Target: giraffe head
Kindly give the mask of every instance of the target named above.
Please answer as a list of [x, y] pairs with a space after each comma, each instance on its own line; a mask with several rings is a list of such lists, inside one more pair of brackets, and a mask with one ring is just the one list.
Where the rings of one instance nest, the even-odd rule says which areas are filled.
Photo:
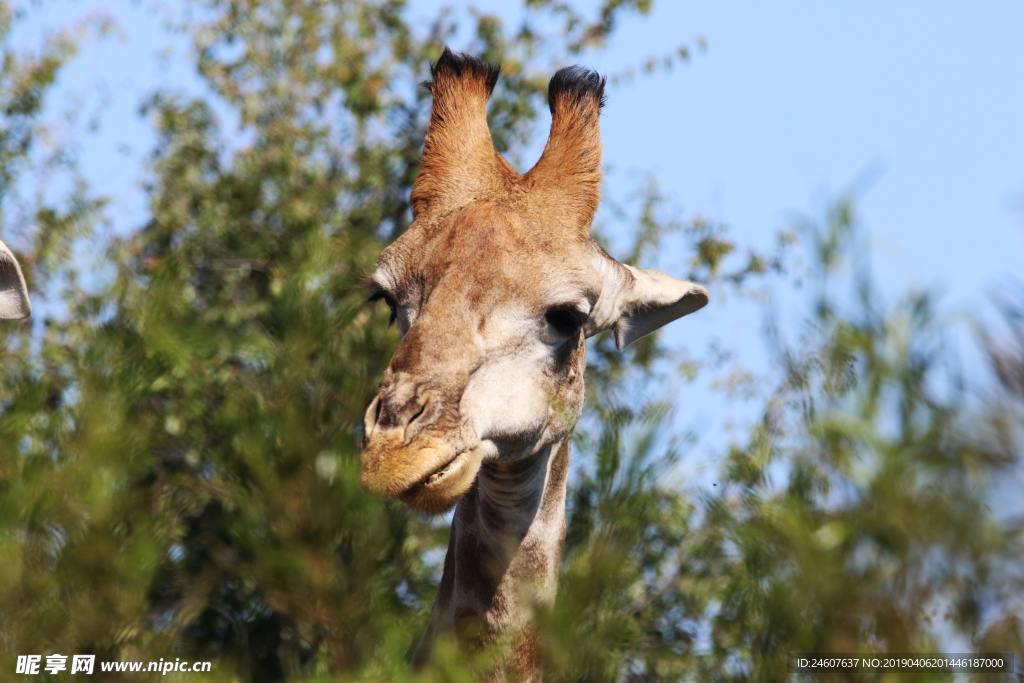
[[432, 70], [432, 112], [424, 147], [422, 169], [412, 188], [413, 222], [406, 232], [383, 251], [371, 279], [376, 297], [388, 303], [402, 340], [365, 415], [362, 478], [364, 486], [430, 514], [447, 510], [470, 488], [484, 460], [528, 458], [568, 437], [582, 409], [586, 337], [610, 329], [619, 348], [708, 303], [708, 293], [698, 285], [616, 262], [588, 235], [599, 199], [601, 150], [598, 124], [605, 79], [578, 66], [559, 71], [550, 82], [551, 133], [539, 162], [520, 176], [493, 148], [486, 118], [487, 101], [498, 77], [498, 69], [446, 49]]
[[20, 319], [28, 317], [31, 313], [31, 308], [26, 285], [19, 263], [5, 244], [0, 240], [0, 319]]

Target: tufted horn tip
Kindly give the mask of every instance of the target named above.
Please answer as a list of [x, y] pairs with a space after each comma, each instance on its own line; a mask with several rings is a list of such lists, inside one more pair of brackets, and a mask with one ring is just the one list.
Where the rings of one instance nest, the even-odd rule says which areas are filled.
[[500, 74], [500, 66], [489, 63], [465, 53], [456, 52], [445, 46], [440, 57], [431, 67], [431, 80], [428, 85], [433, 93], [436, 86], [448, 80], [465, 83], [476, 83], [484, 86], [484, 94], [489, 97], [495, 86]]
[[595, 71], [581, 66], [571, 66], [558, 70], [549, 83], [548, 96], [549, 107], [553, 115], [559, 106], [567, 103], [577, 107], [591, 103], [596, 103], [599, 110], [604, 107], [606, 100], [604, 93], [606, 79]]

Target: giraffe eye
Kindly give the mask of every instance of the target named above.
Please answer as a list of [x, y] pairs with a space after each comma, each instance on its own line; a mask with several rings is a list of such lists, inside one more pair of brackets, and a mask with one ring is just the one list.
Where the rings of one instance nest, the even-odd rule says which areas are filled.
[[382, 289], [377, 289], [370, 297], [370, 301], [383, 300], [390, 310], [389, 322], [389, 326], [395, 323], [397, 316], [397, 305], [393, 297], [389, 293]]
[[548, 309], [545, 313], [545, 320], [558, 334], [566, 336], [574, 336], [579, 332], [586, 321], [587, 315], [574, 306], [570, 305], [560, 305]]

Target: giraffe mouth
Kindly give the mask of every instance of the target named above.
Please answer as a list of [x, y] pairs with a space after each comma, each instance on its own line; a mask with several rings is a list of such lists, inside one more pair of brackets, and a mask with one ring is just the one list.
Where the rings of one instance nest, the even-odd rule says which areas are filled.
[[471, 451], [463, 451], [454, 454], [451, 459], [423, 477], [408, 488], [404, 495], [413, 493], [421, 489], [435, 488], [441, 485], [451, 476], [459, 470], [460, 465], [464, 464], [467, 455]]
[[482, 455], [477, 448], [457, 453], [448, 461], [425, 476], [400, 495], [400, 499], [412, 508], [428, 513], [435, 514], [448, 510], [464, 495], [471, 485], [481, 464]]
[[466, 452], [462, 452], [456, 454], [452, 459], [419, 482], [413, 486], [420, 485], [426, 487], [434, 486], [443, 481], [448, 475], [452, 473], [461, 459], [465, 457]]

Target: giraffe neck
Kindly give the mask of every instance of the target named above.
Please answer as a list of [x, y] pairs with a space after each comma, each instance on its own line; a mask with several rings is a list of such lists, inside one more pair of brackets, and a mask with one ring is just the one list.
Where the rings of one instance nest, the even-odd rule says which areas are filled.
[[537, 604], [550, 604], [555, 597], [558, 567], [565, 530], [566, 486], [570, 446], [567, 441], [552, 446], [531, 459], [513, 463], [489, 462], [482, 467], [476, 483], [459, 503], [455, 511], [440, 589], [420, 652], [424, 654], [433, 638], [444, 632], [453, 632], [470, 643], [484, 644], [508, 637], [514, 639], [510, 657], [504, 668], [518, 680], [537, 679], [535, 639], [529, 628], [532, 610]]

